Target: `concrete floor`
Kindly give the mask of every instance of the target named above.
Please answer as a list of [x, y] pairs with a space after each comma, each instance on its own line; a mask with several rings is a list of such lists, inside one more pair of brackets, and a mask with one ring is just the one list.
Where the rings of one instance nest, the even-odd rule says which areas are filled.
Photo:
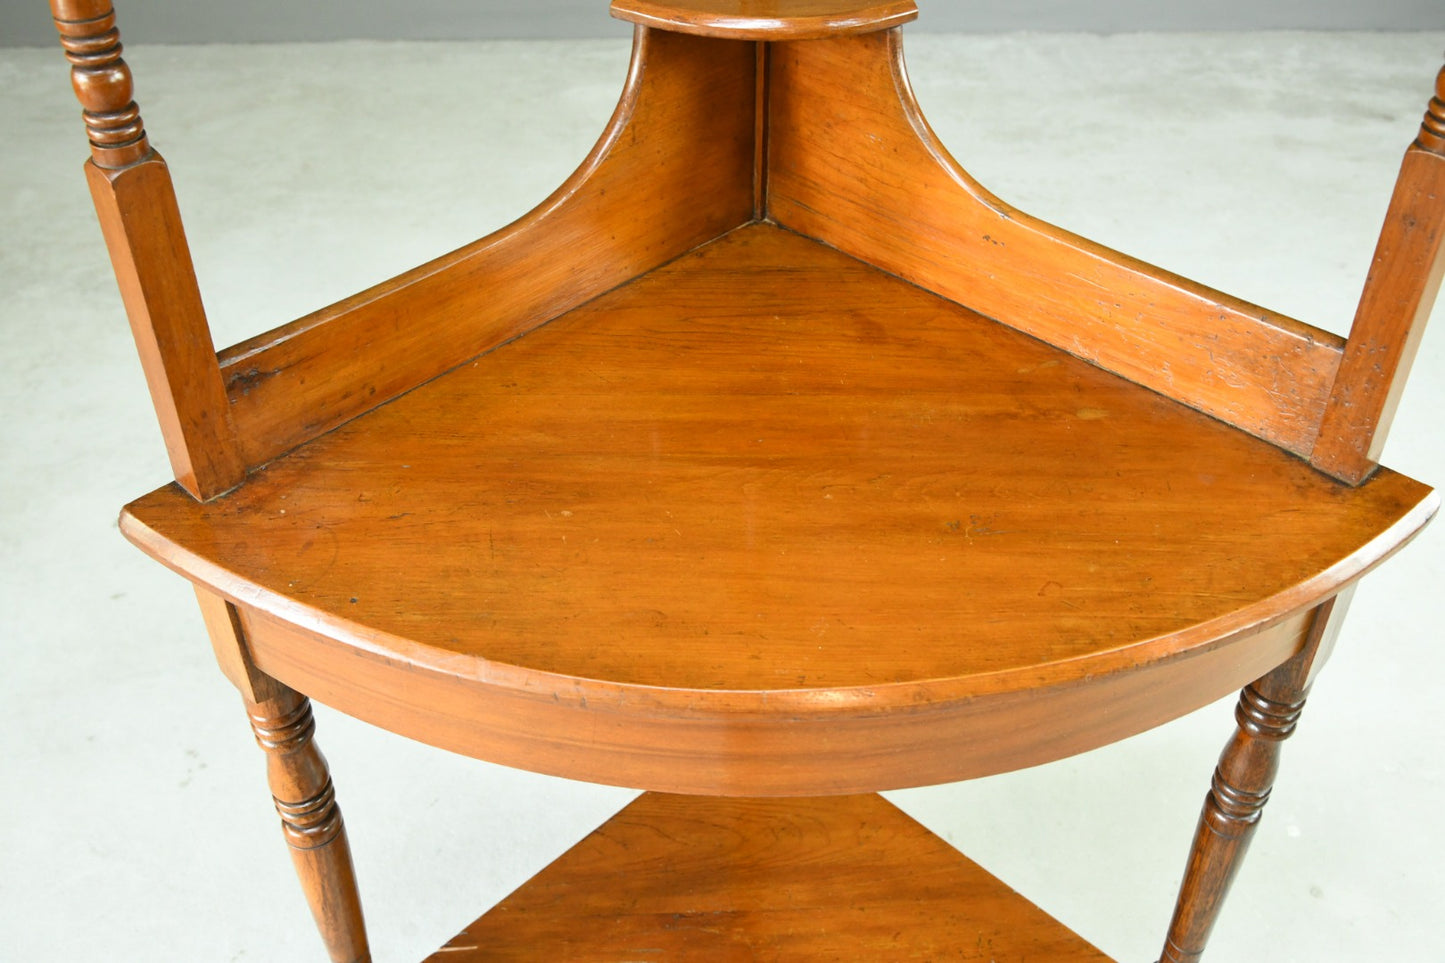
[[[0, 50], [0, 411], [0, 617], [0, 960], [295, 961], [320, 959], [236, 697], [214, 668], [187, 586], [122, 542], [113, 522], [120, 504], [169, 476], [80, 172], [86, 143], [58, 50]], [[943, 139], [979, 178], [1012, 203], [1138, 256], [1340, 333], [1347, 329], [1401, 152], [1415, 134], [1445, 38], [1433, 35], [916, 36], [908, 46], [918, 94]], [[130, 48], [149, 131], [171, 162], [219, 343], [265, 329], [460, 244], [520, 214], [568, 174], [606, 120], [625, 71], [626, 43], [604, 42]], [[1437, 960], [1445, 799], [1438, 713], [1445, 662], [1438, 625], [1445, 535], [1436, 527], [1363, 584], [1339, 651], [1286, 754], [1284, 774], [1215, 939], [1213, 960], [1332, 961]], [[1143, 963], [1157, 954], [1199, 801], [1232, 718], [1220, 703], [1132, 741], [1057, 765], [982, 782], [895, 794], [902, 805], [1115, 957]], [[334, 766], [380, 963], [418, 959], [628, 800], [630, 793], [514, 772], [429, 750], [322, 710], [319, 737]], [[1386, 456], [1394, 468], [1445, 484], [1437, 414], [1445, 408], [1445, 334], [1427, 335]]]

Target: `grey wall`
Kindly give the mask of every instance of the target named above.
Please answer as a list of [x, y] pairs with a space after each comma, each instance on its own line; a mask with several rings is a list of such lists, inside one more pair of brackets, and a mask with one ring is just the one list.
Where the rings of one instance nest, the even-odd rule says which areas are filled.
[[[123, 33], [130, 41], [147, 43], [250, 42], [368, 38], [395, 39], [586, 37], [626, 34], [627, 28], [607, 17], [605, 0], [224, 0], [118, 0]], [[1258, 29], [1439, 29], [1445, 26], [1445, 4], [1440, 0], [1191, 0], [1185, 4], [1166, 0], [918, 0], [922, 15], [916, 28], [944, 31], [1082, 30], [1096, 32]], [[0, 46], [42, 45], [55, 42], [45, 0], [0, 0]]]

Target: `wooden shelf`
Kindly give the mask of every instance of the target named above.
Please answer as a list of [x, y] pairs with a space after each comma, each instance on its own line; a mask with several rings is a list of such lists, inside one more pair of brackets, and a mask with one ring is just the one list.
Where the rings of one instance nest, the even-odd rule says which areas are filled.
[[714, 38], [761, 41], [780, 41], [810, 39], [873, 32], [899, 26], [916, 18], [918, 13], [914, 0], [614, 0], [611, 7], [612, 15], [644, 26]]
[[486, 961], [788, 960], [893, 961], [956, 960], [986, 963], [1102, 963], [1110, 959], [878, 795], [780, 800], [705, 798], [648, 793], [642, 796], [429, 957], [428, 963], [466, 963]]
[[645, 795], [471, 926], [433, 960], [749, 959], [1102, 961], [1103, 955], [878, 797], [859, 793], [960, 780], [1058, 759], [1141, 732], [1247, 685], [1196, 836], [1162, 959], [1197, 961], [1316, 673], [1340, 627], [1337, 596], [1412, 537], [1440, 504], [1431, 489], [1375, 463], [1445, 257], [1445, 71], [1405, 164], [1349, 341], [1132, 259], [1011, 208], [974, 181], [930, 131], [907, 80], [898, 25], [917, 14], [913, 0], [615, 0], [613, 13], [636, 23], [632, 66], [613, 120], [577, 172], [528, 215], [477, 242], [215, 355], [166, 168], [145, 137], [107, 0], [51, 0], [93, 144], [88, 176], [177, 479], [126, 507], [124, 535], [194, 583], [220, 667], [245, 698], [296, 867], [333, 960], [369, 960], [350, 854], [328, 769], [312, 740], [311, 698], [416, 740], [507, 765], [676, 795]]
[[271, 463], [235, 492], [202, 505], [172, 486], [128, 506], [122, 531], [162, 559], [246, 605], [240, 615], [257, 666], [327, 703], [397, 732], [422, 731], [444, 748], [555, 774], [660, 791], [752, 796], [845, 794], [948, 781], [1057, 758], [1145, 729], [1242, 687], [1300, 649], [1309, 606], [1397, 547], [1434, 508], [1428, 488], [1388, 471], [1349, 490], [1274, 447], [796, 234], [753, 224], [640, 278]]

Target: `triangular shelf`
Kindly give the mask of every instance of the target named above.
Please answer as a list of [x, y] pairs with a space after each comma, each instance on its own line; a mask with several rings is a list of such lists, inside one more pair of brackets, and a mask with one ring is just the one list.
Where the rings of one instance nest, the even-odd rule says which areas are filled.
[[428, 963], [558, 960], [592, 963], [652, 960], [845, 960], [1106, 963], [1107, 957], [878, 795], [793, 799], [704, 798], [649, 793], [642, 796], [470, 926], [429, 959]]

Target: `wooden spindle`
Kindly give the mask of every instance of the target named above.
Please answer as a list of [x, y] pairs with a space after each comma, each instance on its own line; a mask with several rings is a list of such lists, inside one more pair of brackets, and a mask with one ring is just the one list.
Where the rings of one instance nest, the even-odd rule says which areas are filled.
[[1437, 73], [1435, 94], [1429, 103], [1416, 143], [1421, 149], [1445, 156], [1445, 66]]
[[1236, 730], [1221, 755], [1202, 809], [1173, 916], [1159, 963], [1198, 963], [1271, 794], [1278, 771], [1282, 743], [1294, 733], [1314, 677], [1331, 654], [1353, 592], [1352, 587], [1317, 608], [1307, 640], [1299, 653], [1243, 690], [1236, 707]]
[[[1202, 958], [1206, 943], [1259, 822], [1278, 771], [1281, 743], [1293, 733], [1304, 705], [1303, 693], [1270, 675], [1244, 689], [1236, 709], [1237, 733], [1223, 752], [1202, 811], [1186, 874], [1160, 963], [1195, 963]], [[1269, 696], [1267, 692], [1283, 697], [1283, 701]]]
[[90, 138], [93, 159], [99, 167], [118, 168], [140, 161], [151, 152], [138, 107], [133, 98], [133, 80], [129, 67], [122, 58], [122, 46], [110, 0], [52, 0], [51, 7], [62, 45], [72, 66], [71, 77], [75, 93], [83, 109], [83, 116]]
[[1375, 471], [1395, 409], [1445, 271], [1445, 69], [1441, 69], [1417, 138], [1406, 152], [1336, 379], [1328, 401], [1310, 461], [1318, 468], [1355, 485]]
[[258, 743], [266, 752], [269, 783], [295, 867], [333, 963], [362, 963], [370, 957], [350, 849], [327, 764], [314, 742], [314, 722], [309, 699], [276, 682], [274, 697], [262, 703], [247, 702], [247, 710]]
[[121, 56], [122, 46], [110, 0], [51, 0], [51, 9], [71, 70], [72, 81], [90, 139], [91, 156], [86, 175], [176, 479], [195, 497], [206, 500], [237, 485], [245, 474], [168, 167], [149, 142], [133, 93], [132, 73]]

